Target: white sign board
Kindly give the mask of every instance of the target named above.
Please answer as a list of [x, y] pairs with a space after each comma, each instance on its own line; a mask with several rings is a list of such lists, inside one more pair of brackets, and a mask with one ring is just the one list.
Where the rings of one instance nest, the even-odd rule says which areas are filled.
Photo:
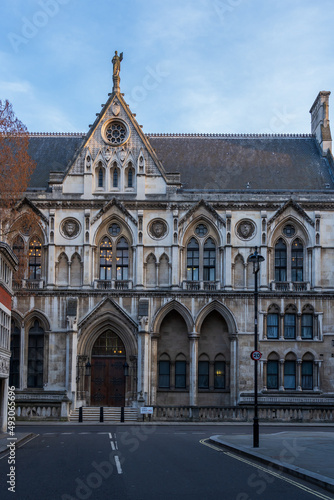
[[153, 407], [141, 407], [141, 414], [153, 414]]

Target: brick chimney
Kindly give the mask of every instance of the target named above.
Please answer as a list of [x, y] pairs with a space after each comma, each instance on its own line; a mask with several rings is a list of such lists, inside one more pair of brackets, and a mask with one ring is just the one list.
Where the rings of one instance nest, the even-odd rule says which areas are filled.
[[315, 136], [322, 151], [323, 155], [326, 155], [328, 149], [332, 152], [332, 141], [329, 120], [329, 101], [330, 91], [320, 91], [310, 110], [311, 116], [311, 133]]

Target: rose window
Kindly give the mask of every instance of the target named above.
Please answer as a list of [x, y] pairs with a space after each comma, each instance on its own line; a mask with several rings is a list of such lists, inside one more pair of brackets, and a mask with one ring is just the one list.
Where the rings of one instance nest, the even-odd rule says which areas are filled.
[[119, 121], [112, 121], [107, 127], [105, 133], [106, 137], [108, 141], [109, 142], [114, 145], [121, 145], [126, 140], [127, 136], [127, 129], [125, 125], [121, 122]]

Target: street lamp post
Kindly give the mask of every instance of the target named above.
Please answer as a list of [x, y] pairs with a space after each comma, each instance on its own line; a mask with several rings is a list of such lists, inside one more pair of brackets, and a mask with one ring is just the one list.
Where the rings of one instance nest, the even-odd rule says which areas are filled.
[[257, 252], [257, 247], [255, 247], [255, 252], [250, 256], [248, 260], [253, 263], [253, 272], [255, 276], [254, 303], [254, 352], [252, 357], [254, 361], [254, 408], [253, 431], [253, 447], [255, 448], [259, 447], [259, 431], [258, 408], [258, 363], [259, 357], [257, 357], [258, 349], [258, 274], [260, 267], [260, 262], [264, 261], [264, 257]]

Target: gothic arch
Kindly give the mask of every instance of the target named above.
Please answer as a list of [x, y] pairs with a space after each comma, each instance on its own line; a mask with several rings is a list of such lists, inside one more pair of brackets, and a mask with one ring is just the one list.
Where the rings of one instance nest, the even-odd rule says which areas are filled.
[[217, 311], [223, 318], [226, 321], [228, 329], [228, 333], [236, 336], [238, 332], [236, 320], [234, 316], [230, 310], [223, 304], [216, 300], [214, 300], [208, 304], [201, 309], [198, 314], [195, 321], [195, 331], [200, 333], [204, 319], [213, 311]]
[[184, 320], [187, 327], [188, 333], [192, 332], [194, 327], [194, 323], [193, 318], [188, 308], [176, 300], [174, 299], [169, 302], [163, 306], [157, 311], [153, 320], [152, 329], [153, 332], [160, 332], [161, 324], [166, 315], [170, 312], [174, 310], [178, 312]]
[[30, 330], [29, 329], [32, 325], [34, 320], [37, 319], [40, 321], [41, 325], [45, 332], [49, 332], [51, 330], [51, 326], [49, 321], [47, 317], [45, 316], [43, 312], [39, 311], [38, 309], [34, 309], [26, 314], [24, 317], [24, 322], [26, 331]]

